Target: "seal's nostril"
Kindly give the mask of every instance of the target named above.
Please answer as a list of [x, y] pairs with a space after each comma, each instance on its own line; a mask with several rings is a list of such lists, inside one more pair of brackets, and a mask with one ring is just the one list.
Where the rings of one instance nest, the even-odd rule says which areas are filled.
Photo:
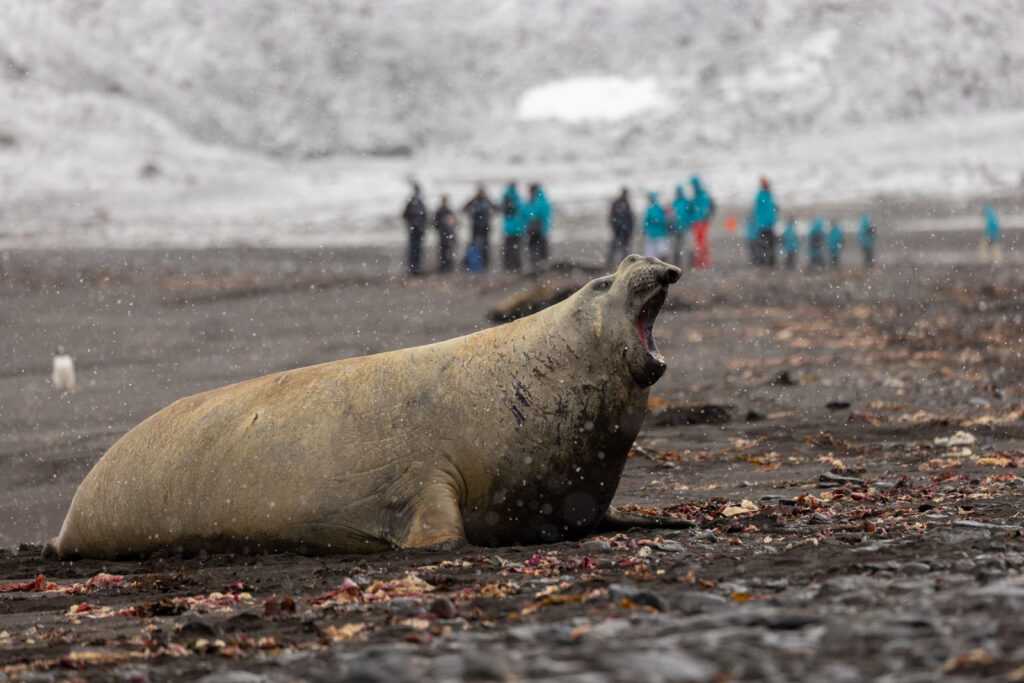
[[676, 282], [681, 278], [681, 269], [674, 267], [667, 267], [662, 273], [662, 281], [667, 284]]

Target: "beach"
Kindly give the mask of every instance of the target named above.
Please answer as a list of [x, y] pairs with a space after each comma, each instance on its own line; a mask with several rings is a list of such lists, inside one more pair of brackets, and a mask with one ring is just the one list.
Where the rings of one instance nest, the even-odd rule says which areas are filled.
[[[57, 532], [78, 483], [109, 446], [132, 426], [178, 398], [280, 370], [438, 341], [489, 327], [488, 310], [540, 283], [558, 288], [580, 286], [601, 269], [603, 245], [597, 237], [555, 243], [556, 268], [526, 277], [501, 274], [405, 277], [400, 247], [275, 248], [11, 249], [2, 254], [0, 317], [5, 353], [0, 363], [0, 521], [0, 679], [298, 680], [552, 679], [589, 680], [861, 679], [882, 676], [928, 681], [939, 675], [1024, 677], [1021, 505], [1024, 459], [1024, 294], [1019, 231], [1007, 231], [1003, 266], [978, 263], [976, 230], [884, 234], [878, 267], [865, 272], [849, 227], [843, 270], [772, 272], [746, 267], [737, 236], [716, 232], [714, 270], [685, 270], [658, 318], [654, 333], [670, 369], [652, 389], [648, 418], [629, 459], [613, 505], [686, 516], [696, 528], [669, 532], [639, 529], [553, 545], [318, 557], [296, 555], [159, 557], [138, 561], [42, 561], [41, 546]], [[50, 359], [59, 345], [76, 358], [77, 389], [63, 394], [50, 385]], [[240, 670], [263, 678], [229, 677]]]

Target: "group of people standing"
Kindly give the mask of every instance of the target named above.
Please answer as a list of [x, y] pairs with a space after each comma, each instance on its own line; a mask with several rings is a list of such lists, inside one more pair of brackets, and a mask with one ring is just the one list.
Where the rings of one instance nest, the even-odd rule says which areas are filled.
[[[648, 191], [648, 206], [643, 217], [643, 253], [681, 266], [688, 261], [694, 268], [703, 269], [711, 267], [711, 254], [708, 239], [709, 224], [715, 208], [713, 200], [696, 175], [691, 178], [692, 196], [687, 196], [682, 185], [678, 185], [672, 203], [664, 207], [659, 203], [657, 191]], [[624, 188], [612, 204], [609, 219], [612, 231], [612, 237], [607, 256], [607, 265], [612, 268], [629, 253], [634, 229], [634, 217], [629, 201], [628, 189]], [[692, 233], [693, 245], [688, 260], [686, 256], [687, 237]]]
[[[801, 242], [794, 219], [789, 216], [779, 240], [775, 231], [780, 211], [771, 192], [771, 186], [767, 178], [762, 178], [753, 206], [748, 216], [746, 237], [750, 253], [749, 259], [750, 265], [775, 268], [777, 254], [781, 249], [786, 269], [795, 269]], [[811, 221], [807, 237], [808, 263], [813, 270], [826, 268], [826, 249], [828, 254], [828, 264], [835, 269], [840, 269], [845, 238], [840, 220], [833, 219], [827, 231], [825, 218], [818, 216]], [[876, 238], [876, 227], [869, 214], [865, 211], [861, 216], [857, 237], [863, 252], [865, 268], [873, 267]]]
[[[473, 272], [486, 272], [490, 266], [490, 233], [493, 214], [500, 212], [503, 217], [504, 240], [502, 251], [505, 272], [518, 273], [523, 270], [522, 255], [524, 237], [530, 267], [537, 270], [549, 257], [549, 239], [552, 221], [552, 208], [540, 184], [530, 184], [528, 198], [524, 201], [519, 195], [514, 182], [510, 181], [498, 205], [490, 200], [483, 185], [478, 186], [476, 193], [462, 208], [470, 222], [470, 236], [462, 263], [465, 268]], [[419, 185], [413, 182], [413, 192], [402, 215], [409, 234], [407, 266], [408, 272], [413, 275], [422, 275], [422, 254], [428, 216]], [[438, 208], [433, 215], [432, 226], [438, 234], [438, 273], [452, 272], [455, 266], [458, 217], [449, 205], [448, 195], [442, 195]]]

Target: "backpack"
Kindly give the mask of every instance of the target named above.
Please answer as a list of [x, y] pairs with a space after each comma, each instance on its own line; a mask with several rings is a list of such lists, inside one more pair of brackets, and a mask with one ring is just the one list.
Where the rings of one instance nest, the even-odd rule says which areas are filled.
[[483, 255], [483, 251], [481, 246], [473, 241], [467, 248], [465, 259], [465, 264], [468, 270], [474, 273], [482, 273], [484, 268]]

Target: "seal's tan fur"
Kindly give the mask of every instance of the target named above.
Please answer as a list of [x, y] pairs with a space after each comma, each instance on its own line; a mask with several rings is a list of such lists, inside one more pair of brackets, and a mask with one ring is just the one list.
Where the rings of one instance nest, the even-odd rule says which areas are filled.
[[185, 553], [239, 551], [371, 552], [394, 547], [422, 547], [455, 543], [496, 544], [558, 540], [586, 535], [600, 520], [614, 495], [629, 448], [642, 422], [649, 386], [665, 366], [642, 345], [636, 327], [640, 309], [680, 276], [678, 270], [657, 260], [632, 256], [623, 261], [615, 275], [594, 281], [560, 304], [518, 321], [444, 342], [282, 372], [181, 399], [136, 426], [110, 448], [79, 486], [59, 536], [47, 545], [47, 556], [112, 558], [142, 555], [164, 548]]

